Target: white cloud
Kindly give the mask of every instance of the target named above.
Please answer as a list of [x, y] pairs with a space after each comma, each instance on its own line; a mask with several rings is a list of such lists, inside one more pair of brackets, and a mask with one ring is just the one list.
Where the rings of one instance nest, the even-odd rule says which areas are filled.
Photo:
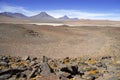
[[118, 20], [119, 19], [120, 21], [120, 15], [119, 14], [111, 13], [97, 13], [85, 12], [78, 10], [48, 10], [50, 11], [46, 11], [51, 15], [57, 17], [55, 18], [60, 17], [64, 15], [67, 15], [72, 18], [76, 18], [75, 17], [82, 19], [111, 19], [112, 21], [112, 19], [116, 20], [114, 19]]
[[[66, 15], [72, 18], [73, 18], [77, 17], [75, 18], [86, 19], [105, 19], [116, 20], [120, 20], [120, 14], [116, 13], [96, 13], [92, 12], [91, 14], [91, 12], [76, 10], [66, 10], [62, 9], [60, 10], [46, 10], [46, 12], [52, 16], [56, 17], [56, 18]], [[0, 3], [0, 12], [15, 12], [22, 13], [28, 16], [36, 15], [37, 14], [41, 12], [42, 11], [36, 10], [38, 11], [33, 10], [33, 11], [23, 8], [25, 7], [16, 6], [12, 6], [4, 4], [1, 5]]]
[[11, 6], [4, 4], [5, 5], [0, 5], [0, 12], [9, 12], [18, 13], [22, 13], [28, 16], [31, 16], [36, 14], [37, 13], [39, 12], [37, 11], [32, 11], [28, 10], [23, 7], [15, 6]]

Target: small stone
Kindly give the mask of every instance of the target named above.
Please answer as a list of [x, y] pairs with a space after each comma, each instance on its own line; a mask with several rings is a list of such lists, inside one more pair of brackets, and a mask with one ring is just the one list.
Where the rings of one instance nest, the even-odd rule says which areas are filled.
[[4, 56], [3, 56], [1, 60], [5, 62], [9, 62], [8, 58]]
[[0, 80], [4, 80], [10, 78], [12, 75], [8, 73], [9, 74], [6, 74], [0, 75]]
[[31, 66], [35, 65], [35, 61], [31, 61], [29, 65]]
[[30, 74], [29, 73], [27, 80], [28, 78], [28, 80], [34, 76], [37, 71], [38, 68], [34, 68]]
[[35, 58], [32, 58], [32, 62], [33, 61], [37, 60], [37, 57], [33, 57]]
[[22, 74], [26, 75], [27, 78], [30, 74], [31, 72], [31, 71], [27, 69], [27, 70], [21, 73]]
[[66, 76], [66, 78], [72, 74], [64, 72], [59, 76], [62, 76], [63, 78], [63, 74], [65, 78]]
[[14, 64], [11, 64], [11, 68], [16, 69], [19, 67], [16, 63], [12, 63]]
[[30, 60], [26, 60], [26, 62], [28, 65], [31, 61]]
[[17, 58], [15, 58], [15, 62], [20, 62], [21, 61], [19, 57]]
[[24, 60], [30, 60], [30, 57], [29, 56], [25, 56], [21, 59]]
[[0, 64], [0, 66], [7, 66], [9, 64], [7, 62], [1, 61]]
[[4, 56], [3, 55], [2, 60], [7, 60], [8, 58]]

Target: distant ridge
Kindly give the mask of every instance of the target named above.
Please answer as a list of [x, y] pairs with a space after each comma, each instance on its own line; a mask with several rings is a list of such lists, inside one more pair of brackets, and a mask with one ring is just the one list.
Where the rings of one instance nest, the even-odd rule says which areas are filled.
[[64, 20], [80, 20], [77, 18], [70, 18], [66, 15], [64, 15], [64, 16], [59, 18], [59, 19]]
[[29, 17], [21, 13], [17, 13], [7, 12], [4, 12], [0, 13], [0, 22], [16, 22], [16, 21], [20, 22], [18, 21], [22, 22], [20, 21], [26, 22], [24, 21], [31, 22], [42, 22], [42, 23], [46, 22], [44, 23], [48, 22], [46, 23], [50, 22], [54, 23], [55, 22], [59, 22], [57, 23], [62, 22], [65, 20], [78, 20], [78, 18], [70, 18], [66, 15], [65, 15], [62, 17], [58, 18], [54, 18], [54, 17], [50, 15], [45, 12], [40, 12], [39, 14], [32, 16]]
[[67, 20], [71, 19], [66, 15], [63, 15], [65, 16], [58, 18], [60, 19]]
[[0, 16], [3, 16], [13, 18], [22, 18], [20, 19], [24, 18], [22, 19], [29, 18], [27, 16], [21, 13], [16, 13], [6, 12], [2, 12], [1, 14], [0, 12]]

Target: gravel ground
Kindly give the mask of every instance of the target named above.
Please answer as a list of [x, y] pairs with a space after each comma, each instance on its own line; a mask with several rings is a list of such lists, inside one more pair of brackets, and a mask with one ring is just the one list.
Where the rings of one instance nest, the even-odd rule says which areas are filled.
[[21, 57], [26, 55], [38, 57], [47, 56], [52, 58], [56, 58], [71, 57], [86, 56], [97, 57], [107, 55], [113, 56], [118, 56], [120, 48], [119, 49], [120, 41], [119, 43], [120, 36], [119, 27], [98, 27], [94, 26], [90, 27], [85, 26], [83, 27], [78, 27], [60, 26], [47, 26], [49, 25], [43, 26], [39, 25], [25, 24], [0, 24], [0, 54], [17, 56], [21, 56]]

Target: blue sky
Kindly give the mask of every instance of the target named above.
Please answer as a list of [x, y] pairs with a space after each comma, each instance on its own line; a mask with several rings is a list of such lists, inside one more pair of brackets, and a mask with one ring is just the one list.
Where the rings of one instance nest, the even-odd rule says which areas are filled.
[[65, 15], [68, 15], [70, 17], [76, 17], [84, 19], [105, 19], [120, 20], [120, 0], [0, 0], [0, 12], [6, 12], [4, 11], [11, 12], [19, 12], [24, 14], [30, 16], [40, 13], [41, 11], [45, 11], [51, 15], [57, 18], [58, 17]]

